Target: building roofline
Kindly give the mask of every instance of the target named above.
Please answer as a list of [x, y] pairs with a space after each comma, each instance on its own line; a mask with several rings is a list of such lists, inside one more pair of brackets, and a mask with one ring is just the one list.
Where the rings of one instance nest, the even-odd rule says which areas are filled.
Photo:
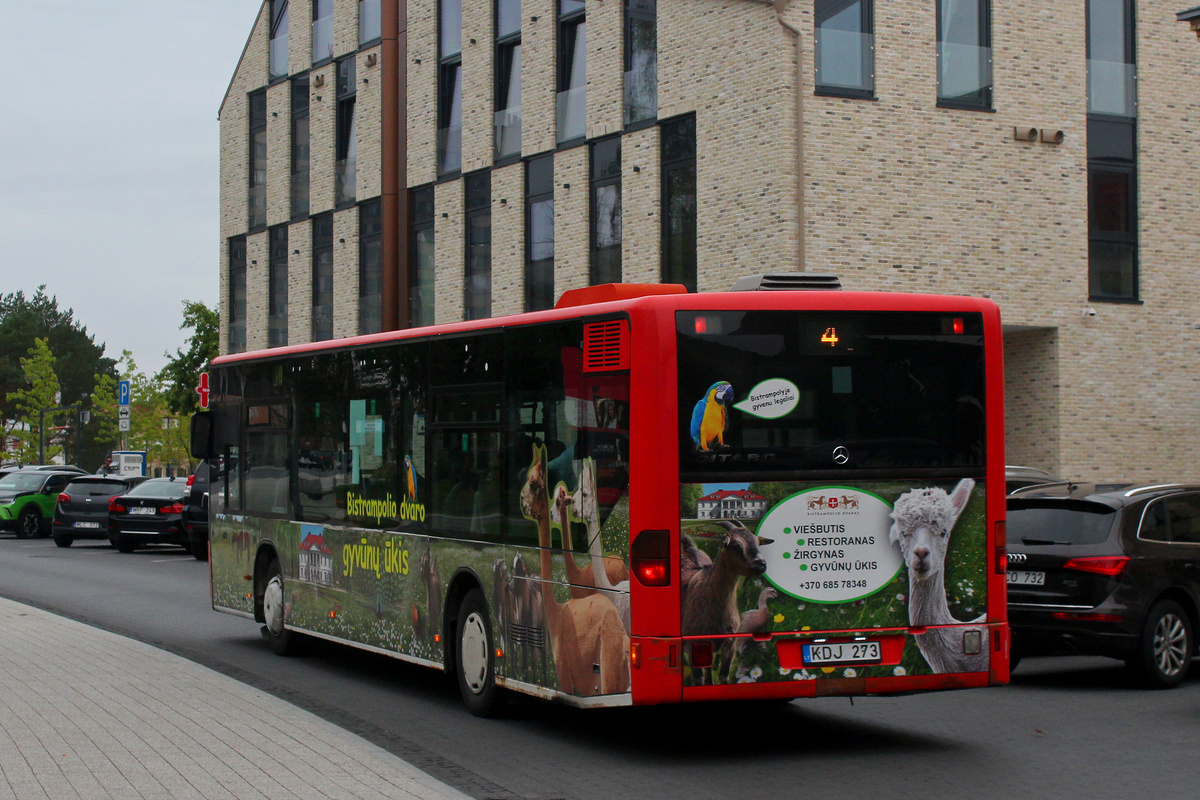
[[1200, 19], [1200, 6], [1199, 6], [1183, 11], [1177, 12], [1177, 21], [1190, 21], [1196, 19]]
[[235, 79], [240, 68], [245, 59], [248, 48], [259, 22], [263, 17], [262, 11], [270, 0], [263, 0], [260, 4], [259, 9], [230, 78], [218, 110], [218, 121], [223, 113], [223, 112]]

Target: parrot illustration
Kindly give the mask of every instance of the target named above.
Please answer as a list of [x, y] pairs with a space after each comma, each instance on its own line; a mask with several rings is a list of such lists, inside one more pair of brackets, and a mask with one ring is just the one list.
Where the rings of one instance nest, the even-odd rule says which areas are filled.
[[726, 381], [719, 381], [710, 387], [703, 398], [696, 404], [692, 413], [690, 431], [697, 448], [701, 450], [710, 450], [714, 442], [724, 448], [724, 436], [727, 420], [727, 407], [733, 402], [734, 392], [732, 385]]
[[406, 488], [407, 499], [415, 502], [417, 498], [417, 488], [415, 471], [410, 457], [405, 456]]

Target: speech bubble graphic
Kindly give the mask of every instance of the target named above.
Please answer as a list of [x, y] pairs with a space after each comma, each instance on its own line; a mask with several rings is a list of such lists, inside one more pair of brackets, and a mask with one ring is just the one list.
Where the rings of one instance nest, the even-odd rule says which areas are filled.
[[757, 384], [743, 401], [735, 403], [734, 407], [745, 413], [765, 419], [776, 419], [784, 416], [794, 410], [799, 401], [799, 391], [795, 384], [785, 379], [768, 379]]

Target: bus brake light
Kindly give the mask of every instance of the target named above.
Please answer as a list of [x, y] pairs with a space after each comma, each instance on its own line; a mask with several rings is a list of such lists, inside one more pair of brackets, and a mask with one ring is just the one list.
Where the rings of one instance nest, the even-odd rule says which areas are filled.
[[670, 586], [670, 545], [669, 532], [665, 530], [647, 530], [641, 532], [633, 542], [631, 548], [631, 565], [632, 571], [642, 585], [657, 587]]

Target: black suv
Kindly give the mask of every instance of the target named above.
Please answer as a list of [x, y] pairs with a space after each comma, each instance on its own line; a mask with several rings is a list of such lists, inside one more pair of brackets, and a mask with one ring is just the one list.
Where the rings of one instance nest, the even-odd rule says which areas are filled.
[[1023, 656], [1077, 654], [1100, 655], [1123, 659], [1149, 686], [1164, 688], [1177, 685], [1185, 677], [1196, 651], [1195, 633], [1200, 612], [1200, 485], [1057, 484], [1016, 489], [1008, 498], [1008, 604], [1014, 662]]
[[187, 488], [184, 498], [183, 522], [186, 539], [186, 546], [197, 560], [208, 560], [208, 548], [209, 526], [208, 518], [209, 504], [210, 468], [208, 461], [201, 460], [193, 473], [187, 480]]

